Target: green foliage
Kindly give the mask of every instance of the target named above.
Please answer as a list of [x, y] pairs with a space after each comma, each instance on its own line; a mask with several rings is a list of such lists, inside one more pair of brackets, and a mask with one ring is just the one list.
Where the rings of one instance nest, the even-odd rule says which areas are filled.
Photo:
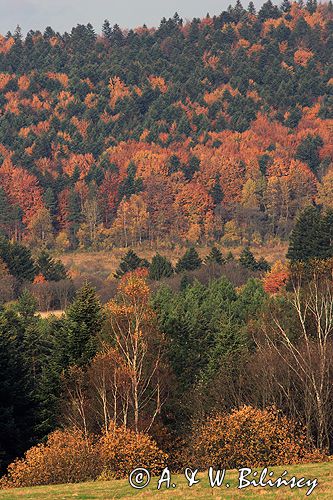
[[28, 376], [28, 372], [24, 357], [23, 344], [23, 337], [24, 329], [19, 317], [14, 312], [6, 312], [0, 311], [0, 453], [0, 470], [4, 471], [4, 467], [18, 455], [23, 453], [33, 435], [33, 430], [35, 419], [35, 409], [31, 392], [31, 382]]
[[225, 263], [226, 261], [221, 251], [216, 247], [212, 247], [210, 252], [204, 260], [205, 264], [214, 263], [221, 265]]
[[249, 247], [245, 247], [241, 253], [239, 260], [242, 266], [253, 271], [257, 270], [257, 262], [253, 254], [250, 250]]
[[149, 269], [149, 278], [153, 280], [158, 281], [163, 278], [172, 276], [174, 272], [171, 262], [165, 257], [157, 253], [152, 259]]
[[37, 274], [42, 274], [47, 281], [59, 281], [63, 280], [67, 278], [67, 273], [65, 268], [61, 261], [53, 259], [47, 251], [43, 250], [38, 256], [36, 262], [36, 270]]
[[178, 273], [185, 271], [191, 271], [201, 267], [202, 263], [202, 261], [199, 256], [198, 252], [192, 247], [191, 246], [179, 260], [176, 265], [175, 271]]
[[316, 172], [319, 166], [320, 162], [319, 152], [319, 148], [323, 146], [323, 141], [319, 135], [313, 136], [309, 134], [298, 146], [296, 152], [296, 158], [308, 164], [311, 169]]
[[123, 258], [120, 263], [119, 267], [116, 272], [115, 275], [116, 278], [120, 278], [126, 274], [128, 272], [136, 270], [134, 269], [143, 268], [148, 268], [149, 264], [147, 260], [145, 259], [141, 259], [134, 251], [130, 250], [129, 250]]
[[65, 339], [63, 354], [69, 365], [83, 366], [88, 364], [97, 352], [98, 338], [102, 328], [103, 322], [103, 318], [102, 307], [94, 289], [87, 283], [77, 292], [75, 299], [66, 311], [66, 315], [61, 329]]
[[7, 239], [3, 237], [0, 237], [0, 256], [6, 264], [8, 268], [10, 273], [20, 282], [27, 281], [32, 281], [35, 276], [35, 269], [30, 250], [22, 245], [16, 242], [12, 243]]
[[325, 212], [321, 212], [320, 208], [311, 206], [306, 208], [299, 216], [290, 237], [290, 242], [287, 256], [292, 262], [303, 261], [307, 261], [311, 259], [326, 259], [333, 256], [332, 238], [333, 234], [333, 214], [331, 210]]

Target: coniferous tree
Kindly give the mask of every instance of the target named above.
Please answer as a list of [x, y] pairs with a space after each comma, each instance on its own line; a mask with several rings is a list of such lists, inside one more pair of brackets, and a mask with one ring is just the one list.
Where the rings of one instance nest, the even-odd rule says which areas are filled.
[[115, 278], [120, 278], [125, 274], [128, 272], [133, 271], [136, 269], [141, 268], [148, 268], [149, 264], [147, 260], [145, 259], [141, 259], [134, 251], [130, 250], [129, 250], [123, 258], [115, 274]]
[[258, 269], [258, 265], [256, 260], [253, 254], [247, 246], [241, 253], [239, 260], [240, 264], [244, 267], [246, 268], [254, 271]]
[[67, 273], [65, 268], [61, 261], [53, 259], [47, 251], [43, 250], [37, 258], [36, 263], [36, 270], [38, 274], [42, 274], [47, 281], [59, 281], [63, 280], [67, 278]]
[[35, 274], [35, 269], [30, 250], [25, 247], [17, 242], [13, 243], [9, 242], [9, 240], [3, 237], [0, 237], [0, 256], [7, 266], [10, 273], [13, 276], [20, 282], [27, 281], [33, 281]]
[[65, 335], [67, 340], [65, 346], [66, 351], [64, 355], [70, 365], [84, 366], [90, 363], [97, 351], [98, 337], [101, 331], [103, 323], [103, 316], [102, 307], [94, 289], [87, 283], [78, 291], [75, 299], [67, 310], [62, 329], [63, 334]]
[[287, 256], [292, 262], [305, 261], [316, 258], [323, 259], [333, 257], [332, 234], [333, 229], [332, 222], [332, 218], [329, 211], [323, 218], [319, 207], [311, 207], [305, 209], [299, 216], [290, 237], [290, 242]]
[[173, 268], [171, 262], [165, 257], [157, 253], [152, 259], [149, 269], [149, 278], [153, 280], [158, 281], [163, 278], [172, 276], [173, 272]]
[[212, 247], [210, 252], [205, 259], [205, 264], [214, 263], [221, 265], [225, 263], [225, 260], [223, 256], [221, 251], [216, 247]]
[[191, 271], [201, 267], [202, 263], [202, 261], [199, 256], [197, 251], [192, 247], [191, 246], [179, 260], [176, 265], [176, 272], [179, 273], [183, 271]]
[[4, 472], [5, 467], [14, 459], [25, 452], [33, 440], [33, 429], [35, 422], [35, 413], [36, 409], [31, 394], [31, 388], [23, 354], [23, 328], [19, 317], [13, 312], [8, 311], [0, 313], [0, 471]]

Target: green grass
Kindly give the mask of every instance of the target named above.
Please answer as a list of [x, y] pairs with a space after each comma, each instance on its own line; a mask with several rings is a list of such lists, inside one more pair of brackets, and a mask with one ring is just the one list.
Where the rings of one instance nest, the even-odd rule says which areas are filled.
[[[206, 499], [210, 498], [228, 500], [245, 498], [254, 500], [259, 498], [272, 499], [306, 498], [307, 487], [297, 490], [291, 490], [287, 487], [276, 488], [256, 488], [250, 487], [244, 490], [238, 490], [238, 472], [232, 471], [226, 473], [225, 482], [221, 488], [210, 489], [206, 473], [197, 475], [201, 482], [189, 489], [186, 479], [181, 475], [172, 476], [172, 482], [176, 484], [176, 488], [168, 490], [164, 487], [158, 492], [157, 487], [158, 479], [152, 478], [150, 485], [145, 489], [140, 491], [132, 489], [126, 480], [106, 482], [85, 483], [74, 485], [64, 485], [17, 489], [0, 491], [0, 500], [38, 499], [43, 500], [63, 500], [67, 499], [90, 500], [102, 500], [143, 498], [148, 499], [154, 498], [171, 499]], [[311, 480], [317, 477], [319, 484], [310, 497], [312, 499], [333, 499], [333, 462], [319, 464], [315, 464], [287, 467], [288, 473], [287, 479], [293, 476], [299, 478], [304, 477]], [[286, 468], [277, 467], [269, 469], [274, 471], [273, 479], [278, 477]], [[226, 482], [230, 483], [230, 488], [226, 488]]]

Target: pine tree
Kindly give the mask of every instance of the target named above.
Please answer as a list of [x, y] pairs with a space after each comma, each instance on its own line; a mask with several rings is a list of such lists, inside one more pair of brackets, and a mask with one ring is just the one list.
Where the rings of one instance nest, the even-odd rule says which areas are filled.
[[294, 262], [301, 261], [305, 261], [316, 258], [323, 259], [329, 258], [333, 256], [332, 234], [333, 230], [333, 218], [328, 211], [326, 215], [322, 216], [319, 207], [308, 207], [301, 213], [297, 219], [296, 224], [291, 234], [287, 258]]
[[189, 271], [194, 270], [202, 266], [202, 261], [199, 256], [197, 251], [192, 247], [191, 248], [187, 250], [183, 256], [179, 260], [176, 265], [176, 272], [179, 273], [183, 271]]
[[36, 268], [37, 274], [42, 274], [47, 281], [59, 281], [63, 280], [67, 278], [67, 274], [66, 270], [64, 266], [60, 260], [56, 260], [51, 257], [47, 251], [43, 250], [39, 255], [36, 262]]
[[136, 178], [137, 167], [134, 162], [130, 162], [127, 171], [127, 176], [124, 180], [120, 185], [118, 190], [119, 202], [124, 198], [130, 198], [134, 194], [136, 194], [142, 191], [143, 186], [141, 178]]
[[35, 413], [36, 409], [31, 394], [31, 388], [25, 362], [23, 355], [23, 334], [22, 325], [19, 317], [12, 311], [0, 312], [0, 450], [1, 454], [0, 459], [0, 473], [4, 472], [5, 466], [18, 456], [24, 453], [33, 440], [33, 428], [35, 420]]
[[210, 252], [205, 259], [205, 264], [214, 263], [221, 265], [225, 263], [225, 260], [221, 252], [216, 246], [212, 247]]
[[257, 263], [257, 270], [261, 271], [266, 272], [270, 271], [271, 267], [265, 258], [261, 257], [260, 258]]
[[240, 264], [244, 267], [253, 271], [258, 269], [258, 265], [256, 260], [253, 254], [247, 246], [241, 253], [239, 260]]
[[0, 256], [3, 260], [7, 266], [10, 273], [13, 276], [21, 283], [24, 281], [33, 281], [35, 274], [35, 269], [30, 250], [16, 242], [14, 243], [9, 242], [6, 238], [0, 236]]
[[101, 331], [103, 323], [103, 316], [102, 307], [94, 289], [87, 283], [78, 291], [75, 299], [66, 312], [66, 316], [64, 322], [62, 330], [67, 339], [67, 351], [65, 354], [70, 365], [84, 366], [88, 364], [93, 358], [97, 351], [97, 346], [98, 342], [97, 338]]
[[149, 278], [153, 280], [158, 281], [163, 278], [172, 276], [173, 272], [173, 268], [171, 262], [165, 257], [157, 253], [153, 258], [151, 264], [149, 268]]
[[134, 251], [130, 250], [129, 250], [123, 258], [114, 276], [117, 278], [121, 278], [122, 276], [128, 272], [133, 271], [136, 269], [146, 267], [144, 268], [149, 268], [149, 264], [147, 260], [145, 259], [141, 259]]
[[103, 24], [102, 29], [102, 33], [105, 39], [111, 40], [112, 34], [112, 29], [109, 20], [106, 19]]

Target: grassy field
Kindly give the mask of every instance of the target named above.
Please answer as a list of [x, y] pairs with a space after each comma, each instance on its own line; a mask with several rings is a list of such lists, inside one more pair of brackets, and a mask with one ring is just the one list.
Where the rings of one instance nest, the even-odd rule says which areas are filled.
[[[168, 490], [163, 485], [161, 491], [157, 490], [157, 479], [153, 478], [150, 484], [146, 489], [139, 491], [133, 489], [126, 480], [120, 481], [86, 483], [75, 485], [52, 486], [0, 491], [0, 499], [7, 500], [33, 499], [40, 500], [63, 500], [67, 499], [90, 500], [97, 499], [102, 500], [143, 498], [148, 499], [154, 498], [171, 499], [206, 499], [210, 498], [228, 500], [245, 498], [254, 500], [263, 498], [276, 500], [294, 498], [306, 498], [307, 487], [297, 490], [292, 490], [288, 487], [274, 488], [256, 488], [250, 487], [243, 490], [238, 490], [238, 471], [227, 472], [225, 481], [221, 488], [210, 489], [207, 474], [199, 474], [200, 483], [189, 488], [186, 479], [182, 475], [172, 476], [172, 482], [177, 486]], [[318, 485], [310, 496], [311, 499], [320, 499], [331, 500], [333, 496], [333, 462], [327, 463], [287, 467], [289, 479], [295, 475], [298, 480], [302, 477], [311, 480], [318, 479]], [[274, 471], [273, 481], [286, 469], [279, 467], [269, 469]], [[225, 487], [228, 482], [230, 487]]]
[[[118, 267], [120, 261], [128, 250], [124, 248], [115, 248], [108, 252], [75, 252], [56, 256], [61, 259], [66, 268], [77, 274], [94, 274], [103, 279], [112, 278], [114, 273]], [[271, 263], [285, 258], [287, 248], [287, 244], [280, 244], [268, 245], [261, 247], [252, 246], [251, 249], [257, 259], [263, 257]], [[185, 252], [185, 247], [176, 246], [174, 249], [158, 248], [160, 253], [170, 259], [174, 265]], [[150, 261], [157, 251], [155, 249], [139, 247], [134, 249], [139, 256]], [[230, 249], [236, 258], [241, 252], [244, 247], [228, 248], [218, 245], [225, 256]], [[202, 247], [197, 249], [199, 254], [203, 258], [210, 252], [210, 247]]]

